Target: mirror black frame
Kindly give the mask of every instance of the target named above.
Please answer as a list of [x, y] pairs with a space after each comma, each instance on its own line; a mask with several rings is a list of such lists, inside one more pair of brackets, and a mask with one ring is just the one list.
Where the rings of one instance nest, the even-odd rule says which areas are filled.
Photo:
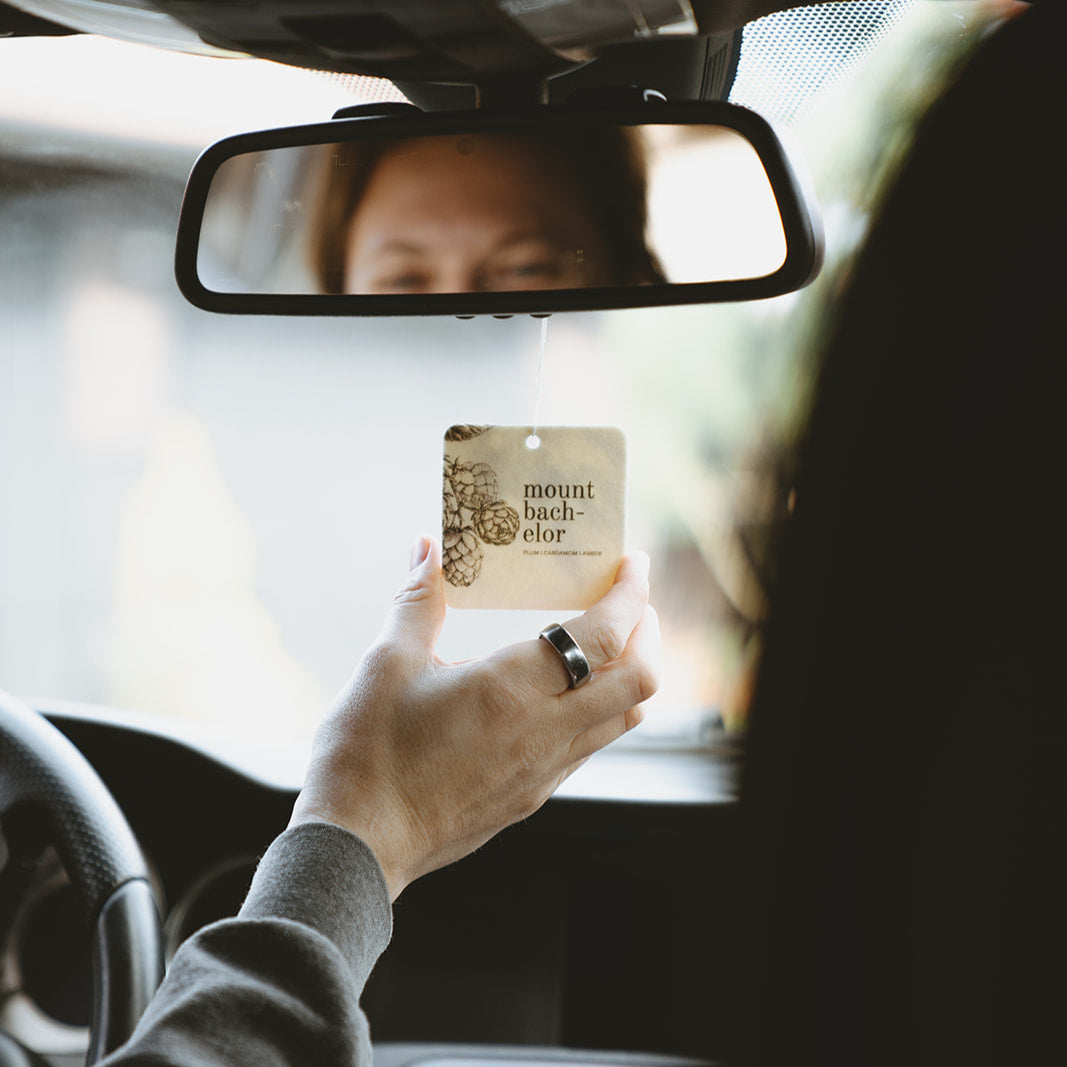
[[[414, 107], [308, 125], [239, 134], [217, 142], [202, 153], [191, 170], [180, 213], [175, 258], [175, 275], [180, 292], [195, 306], [207, 311], [231, 314], [348, 316], [445, 315], [459, 316], [531, 314], [766, 299], [800, 289], [816, 278], [823, 260], [823, 234], [820, 214], [808, 181], [769, 122], [754, 111], [719, 101], [658, 103], [611, 107], [552, 106], [520, 111], [421, 112]], [[734, 130], [754, 145], [778, 201], [787, 249], [785, 261], [770, 275], [748, 279], [660, 285], [481, 293], [398, 295], [233, 293], [209, 290], [198, 280], [197, 261], [201, 226], [211, 182], [222, 163], [239, 154], [282, 148], [385, 137], [439, 135], [593, 122], [630, 126], [715, 124]]]

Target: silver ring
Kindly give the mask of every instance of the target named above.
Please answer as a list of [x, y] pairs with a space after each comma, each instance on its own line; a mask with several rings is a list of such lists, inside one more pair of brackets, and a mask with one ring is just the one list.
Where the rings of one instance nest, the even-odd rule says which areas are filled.
[[558, 654], [569, 677], [569, 688], [575, 689], [586, 683], [590, 678], [592, 671], [588, 660], [578, 644], [562, 625], [552, 624], [541, 630], [538, 636], [548, 642]]

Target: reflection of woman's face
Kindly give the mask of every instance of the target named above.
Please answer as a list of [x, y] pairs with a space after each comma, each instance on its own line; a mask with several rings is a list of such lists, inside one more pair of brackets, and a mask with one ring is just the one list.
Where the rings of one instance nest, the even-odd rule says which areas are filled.
[[416, 140], [386, 153], [377, 163], [348, 228], [345, 291], [367, 294], [476, 292], [581, 287], [610, 284], [611, 272], [606, 249], [571, 182], [531, 145], [516, 138], [463, 135]]

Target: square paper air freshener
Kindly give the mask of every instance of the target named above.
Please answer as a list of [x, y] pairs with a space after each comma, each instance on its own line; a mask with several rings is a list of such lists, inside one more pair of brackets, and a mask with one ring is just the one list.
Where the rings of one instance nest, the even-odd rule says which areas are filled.
[[543, 427], [533, 437], [528, 427], [496, 426], [453, 426], [445, 433], [442, 542], [447, 604], [459, 608], [559, 609], [584, 610], [608, 591], [624, 552], [626, 509], [626, 439], [619, 429], [594, 427]]

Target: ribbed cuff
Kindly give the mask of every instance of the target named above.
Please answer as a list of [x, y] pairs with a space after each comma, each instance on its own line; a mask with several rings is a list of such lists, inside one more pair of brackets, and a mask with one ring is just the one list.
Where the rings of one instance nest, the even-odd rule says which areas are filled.
[[357, 835], [329, 823], [305, 823], [290, 828], [277, 837], [261, 860], [240, 913], [240, 918], [280, 918], [298, 922], [317, 930], [335, 944], [349, 962], [356, 982], [361, 988], [390, 939], [392, 930], [392, 911], [384, 876], [372, 851]]

